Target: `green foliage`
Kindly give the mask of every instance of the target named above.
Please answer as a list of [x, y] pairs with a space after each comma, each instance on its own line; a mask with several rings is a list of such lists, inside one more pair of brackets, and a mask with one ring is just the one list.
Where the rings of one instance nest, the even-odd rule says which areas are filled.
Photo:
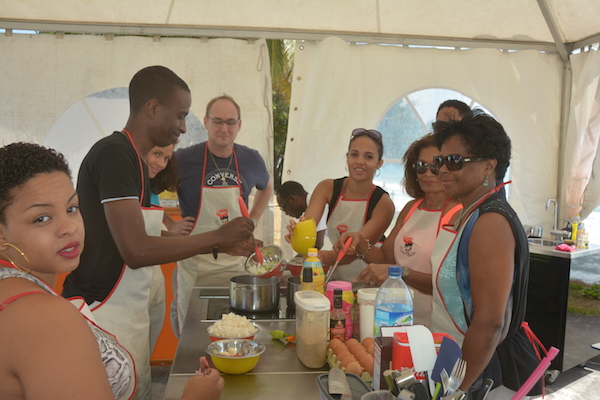
[[585, 285], [578, 282], [570, 282], [569, 289], [568, 312], [583, 316], [600, 316], [600, 296], [600, 285]]
[[580, 294], [586, 297], [598, 300], [600, 300], [600, 285], [594, 285], [592, 286], [583, 288], [578, 291]]
[[272, 92], [274, 133], [273, 141], [274, 145], [274, 185], [276, 189], [280, 186], [281, 180], [287, 135], [287, 131], [291, 93], [291, 88], [293, 65], [294, 42], [282, 40], [267, 40], [271, 65]]

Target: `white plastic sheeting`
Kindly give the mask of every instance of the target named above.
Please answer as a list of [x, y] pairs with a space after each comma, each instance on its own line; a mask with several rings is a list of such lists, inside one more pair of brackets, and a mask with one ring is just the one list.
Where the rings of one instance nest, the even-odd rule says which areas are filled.
[[454, 51], [373, 45], [351, 45], [337, 38], [332, 38], [316, 43], [304, 43], [296, 50], [295, 69], [283, 180], [298, 180], [310, 190], [322, 179], [345, 176], [345, 154], [352, 129], [359, 127], [376, 128], [384, 114], [400, 97], [417, 90], [432, 87], [452, 89], [472, 98], [496, 116], [512, 139], [511, 179], [510, 200], [524, 223], [545, 225], [549, 233], [550, 216], [543, 207], [547, 199], [556, 196], [558, 171], [561, 77], [562, 63], [558, 54], [545, 54], [534, 51], [504, 52], [493, 49], [477, 49]]
[[[111, 89], [127, 87], [135, 72], [149, 65], [163, 65], [173, 70], [189, 85], [192, 95], [191, 112], [201, 121], [209, 100], [224, 93], [232, 96], [240, 104], [243, 123], [237, 142], [258, 150], [265, 160], [271, 174], [273, 165], [271, 84], [268, 54], [264, 40], [251, 41], [232, 39], [205, 39], [134, 37], [113, 37], [82, 35], [69, 35], [59, 36], [44, 34], [28, 35], [16, 34], [11, 36], [0, 35], [0, 51], [2, 55], [0, 89], [0, 145], [16, 141], [29, 141], [43, 144], [47, 143], [65, 153], [76, 175], [79, 163], [91, 145], [101, 138], [124, 126], [128, 113], [128, 103], [122, 100], [119, 107], [100, 99], [93, 102], [86, 100], [88, 96]], [[263, 226], [272, 233], [272, 215], [268, 215]], [[78, 113], [82, 116], [69, 118]]]
[[568, 214], [570, 218], [581, 210], [581, 216], [584, 220], [600, 202], [600, 158], [598, 154], [600, 150], [600, 52], [593, 50], [571, 56], [571, 61], [573, 72], [573, 85], [571, 103], [571, 109], [565, 147], [566, 161], [565, 175], [567, 184], [565, 189], [565, 193], [568, 205]]
[[570, 43], [584, 40], [599, 33], [598, 20], [600, 13], [600, 2], [593, 0], [463, 0], [456, 1], [438, 0], [180, 0], [87, 0], [83, 1], [63, 0], [0, 0], [0, 21], [12, 22], [1, 27], [21, 29], [42, 29], [52, 31], [141, 34], [188, 35], [215, 37], [250, 37], [292, 39], [320, 39], [326, 36], [343, 36], [348, 40], [371, 42], [424, 44], [423, 41], [452, 42], [468, 39], [490, 45], [499, 41], [518, 43], [525, 45], [540, 44], [554, 45], [555, 40], [543, 10], [555, 21], [557, 33], [563, 42]]

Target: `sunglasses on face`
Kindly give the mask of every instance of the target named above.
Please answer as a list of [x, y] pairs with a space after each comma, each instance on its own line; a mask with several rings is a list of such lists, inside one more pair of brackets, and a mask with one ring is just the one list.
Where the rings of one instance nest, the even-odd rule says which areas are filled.
[[421, 161], [417, 161], [414, 165], [413, 163], [413, 168], [417, 174], [425, 174], [429, 168], [432, 174], [437, 175], [438, 173], [438, 169], [435, 164], [429, 164]]
[[439, 170], [444, 164], [449, 171], [457, 171], [462, 169], [464, 164], [467, 163], [481, 161], [489, 159], [489, 157], [475, 156], [468, 157], [464, 157], [458, 154], [452, 154], [447, 156], [435, 155], [434, 158], [434, 163], [435, 167]]
[[367, 135], [372, 138], [381, 141], [382, 139], [382, 135], [379, 131], [375, 130], [369, 130], [362, 128], [357, 128], [352, 131], [352, 135], [353, 137]]

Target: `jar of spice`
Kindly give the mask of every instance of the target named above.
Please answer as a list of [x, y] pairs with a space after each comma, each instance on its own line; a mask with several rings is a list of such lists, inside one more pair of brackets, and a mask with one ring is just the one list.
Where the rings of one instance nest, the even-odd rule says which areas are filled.
[[323, 366], [326, 361], [326, 355], [329, 336], [330, 308], [330, 302], [324, 295], [314, 291], [306, 291], [295, 292], [296, 314], [296, 334], [297, 338], [296, 351], [299, 359], [307, 368], [318, 368]]

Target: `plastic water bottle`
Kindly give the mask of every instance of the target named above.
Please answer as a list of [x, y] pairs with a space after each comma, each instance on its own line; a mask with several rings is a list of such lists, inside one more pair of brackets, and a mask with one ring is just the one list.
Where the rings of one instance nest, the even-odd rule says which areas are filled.
[[379, 336], [380, 326], [389, 326], [412, 325], [413, 321], [413, 303], [412, 296], [408, 287], [401, 278], [402, 270], [401, 266], [388, 266], [388, 278], [378, 290], [375, 300], [374, 335]]

